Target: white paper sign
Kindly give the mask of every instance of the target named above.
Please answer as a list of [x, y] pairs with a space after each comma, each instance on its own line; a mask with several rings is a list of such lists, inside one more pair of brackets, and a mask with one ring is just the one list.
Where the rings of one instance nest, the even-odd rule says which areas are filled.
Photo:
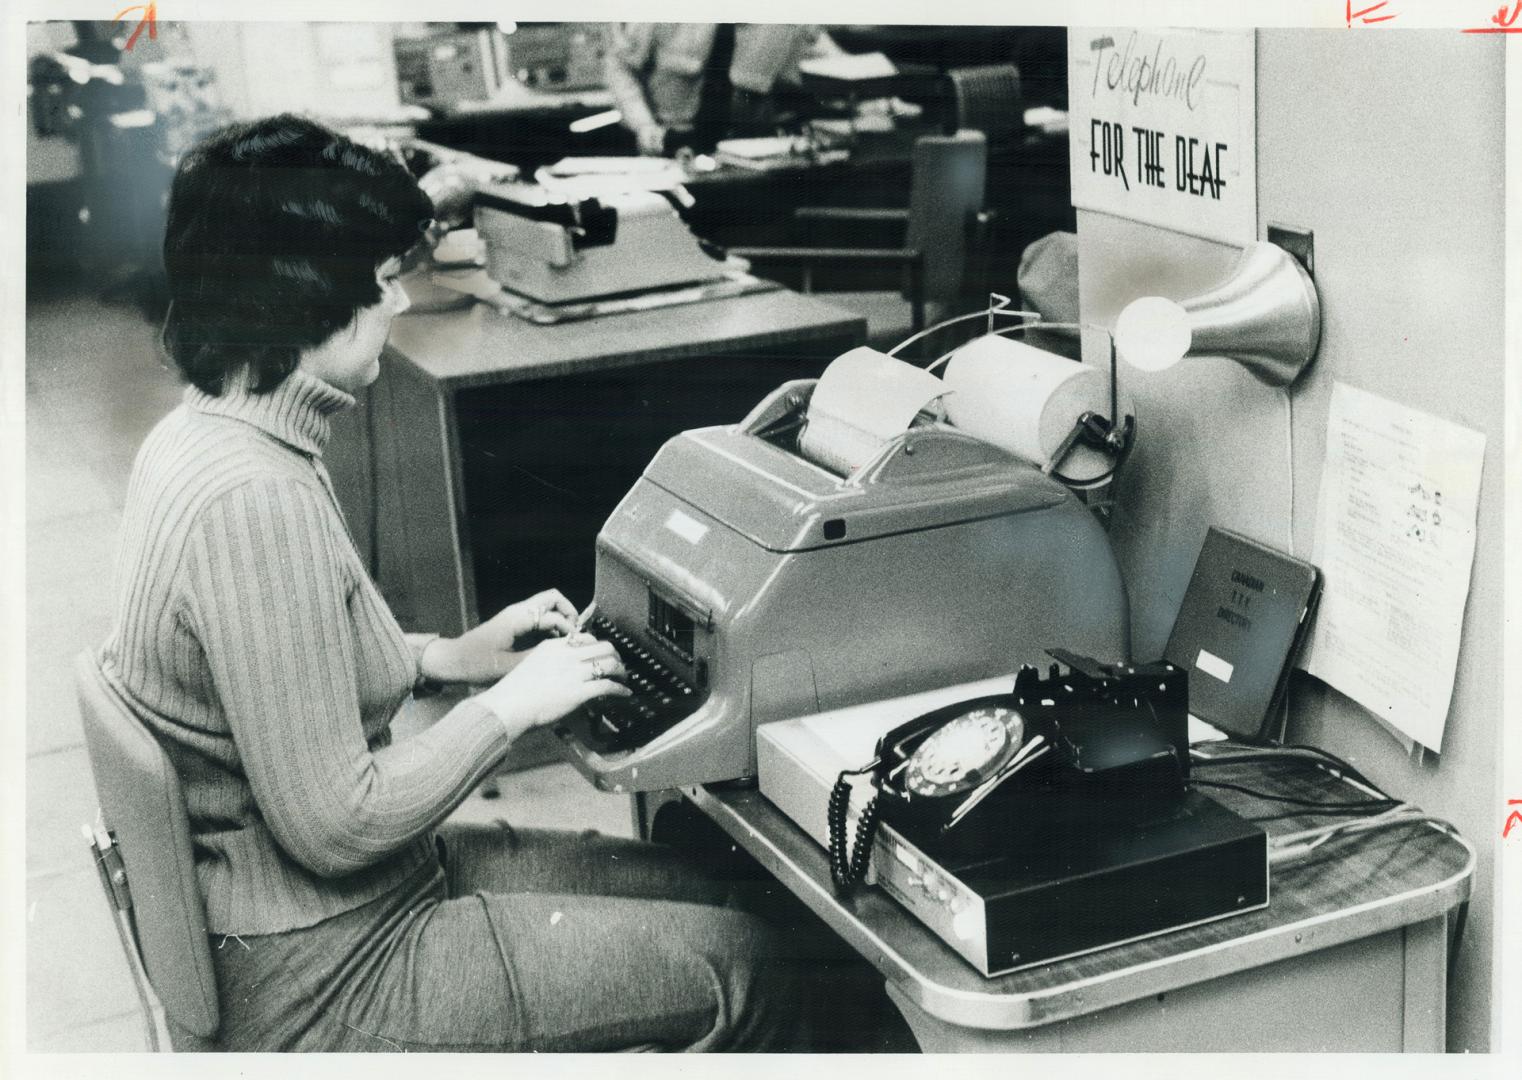
[[1426, 747], [1439, 751], [1451, 698], [1474, 551], [1476, 518], [1485, 442], [1485, 435], [1341, 383], [1335, 383], [1329, 411], [1326, 458], [1320, 491], [1315, 560], [1324, 574], [1324, 591], [1308, 650], [1306, 669], [1354, 699], [1393, 728]]
[[1255, 35], [1253, 31], [1201, 31], [1074, 27], [1069, 33], [1070, 167], [1073, 205], [1242, 246], [1256, 238], [1255, 79]]

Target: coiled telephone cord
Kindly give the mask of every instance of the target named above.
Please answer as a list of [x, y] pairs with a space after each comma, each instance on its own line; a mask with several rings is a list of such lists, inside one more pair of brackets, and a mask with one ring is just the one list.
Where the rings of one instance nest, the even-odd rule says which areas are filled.
[[827, 809], [830, 863], [832, 879], [838, 890], [847, 892], [860, 882], [867, 872], [878, 823], [878, 798], [876, 793], [860, 812], [855, 829], [854, 844], [847, 844], [847, 826], [852, 788], [847, 776], [869, 771], [865, 769], [840, 774], [831, 792]]

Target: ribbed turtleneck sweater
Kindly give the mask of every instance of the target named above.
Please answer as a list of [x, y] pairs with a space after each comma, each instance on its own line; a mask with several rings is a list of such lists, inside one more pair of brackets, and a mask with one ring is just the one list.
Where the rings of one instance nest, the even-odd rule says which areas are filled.
[[120, 591], [115, 626], [100, 655], [106, 676], [169, 752], [187, 799], [196, 866], [211, 932], [252, 935], [302, 928], [362, 904], [401, 884], [433, 857], [430, 832], [500, 760], [510, 742], [498, 717], [470, 698], [425, 732], [393, 744], [389, 723], [415, 683], [418, 659], [359, 560], [321, 460], [332, 413], [355, 404], [351, 396], [298, 369], [270, 393], [256, 394], [235, 379], [216, 397], [188, 387], [182, 404], [155, 427], [139, 452], [129, 484], [118, 564]]

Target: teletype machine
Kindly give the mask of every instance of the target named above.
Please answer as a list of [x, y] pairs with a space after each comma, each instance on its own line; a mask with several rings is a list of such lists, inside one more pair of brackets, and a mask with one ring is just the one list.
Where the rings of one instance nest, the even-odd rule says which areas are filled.
[[981, 392], [966, 376], [962, 360], [996, 352], [1005, 362], [1029, 347], [992, 334], [960, 349], [943, 378], [868, 348], [855, 349], [836, 360], [820, 379], [785, 384], [760, 403], [740, 425], [688, 431], [667, 442], [608, 520], [597, 539], [594, 634], [614, 642], [629, 669], [633, 698], [597, 701], [557, 728], [571, 762], [601, 789], [633, 792], [756, 776], [756, 727], [774, 721], [996, 675], [1039, 660], [1052, 642], [1111, 660], [1127, 656], [1128, 612], [1121, 576], [1103, 528], [1068, 481], [1075, 469], [1096, 480], [1111, 448], [1079, 431], [1106, 399], [1103, 372], [1043, 352], [1025, 393], [1071, 411], [1082, 397], [1069, 383], [1097, 376], [1095, 409], [1078, 409], [1061, 425], [1031, 414], [1038, 434], [1002, 447], [957, 425], [969, 413], [976, 429]]

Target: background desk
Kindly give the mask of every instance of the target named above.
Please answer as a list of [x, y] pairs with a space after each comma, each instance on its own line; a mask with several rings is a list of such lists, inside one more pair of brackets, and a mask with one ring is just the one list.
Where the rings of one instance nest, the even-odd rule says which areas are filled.
[[[731, 166], [694, 177], [687, 185], [696, 202], [687, 215], [695, 233], [724, 247], [792, 245], [849, 247], [898, 247], [903, 241], [903, 227], [859, 222], [796, 223], [793, 212], [804, 207], [905, 208], [909, 205], [912, 155], [916, 138], [939, 130], [905, 122], [892, 132], [859, 134], [847, 160], [759, 172]], [[1075, 231], [1076, 217], [1071, 203], [1067, 135], [1046, 136], [1032, 130], [1009, 144], [989, 147], [984, 207], [992, 215], [980, 257], [982, 266], [967, 291], [980, 302], [976, 290], [983, 285], [1008, 295], [1017, 295], [1017, 269], [1026, 246], [1051, 231]], [[896, 264], [829, 271], [841, 290], [896, 288], [903, 272]], [[784, 283], [796, 285], [796, 278], [778, 276]]]
[[579, 606], [591, 600], [596, 532], [665, 440], [687, 428], [739, 421], [763, 395], [791, 378], [817, 377], [831, 359], [862, 341], [865, 321], [814, 299], [779, 291], [551, 326], [537, 326], [479, 304], [458, 313], [402, 315], [393, 325], [381, 372], [360, 410], [343, 415], [326, 456], [355, 539], [404, 628], [456, 634], [506, 603], [558, 586]]
[[[977, 1050], [1154, 1051], [1441, 1051], [1445, 1040], [1448, 913], [1469, 895], [1475, 855], [1469, 845], [1420, 824], [1327, 843], [1315, 858], [1274, 871], [1269, 908], [999, 978], [985, 979], [875, 886], [843, 899], [833, 892], [826, 853], [756, 791], [695, 788], [683, 793], [884, 975], [890, 993], [925, 1051]], [[1350, 798], [1351, 789], [1335, 782], [1243, 765], [1212, 767], [1198, 774], [1304, 799]], [[1209, 788], [1210, 797], [1246, 816], [1284, 809], [1232, 791]], [[1310, 818], [1264, 823], [1272, 834], [1300, 829]]]
[[[801, 228], [793, 220], [794, 210], [808, 206], [903, 208], [908, 205], [912, 152], [916, 137], [943, 131], [942, 117], [933, 109], [919, 120], [903, 119], [893, 130], [857, 132], [848, 159], [759, 170], [729, 165], [690, 177], [687, 186], [695, 201], [685, 216], [696, 234], [721, 246], [788, 246], [802, 243], [818, 246], [897, 247], [902, 243], [902, 226], [829, 223]], [[464, 104], [416, 125], [417, 135], [427, 141], [520, 167], [527, 175], [566, 156], [631, 154], [633, 134], [616, 125], [574, 135], [568, 124], [608, 107], [612, 97], [605, 91], [544, 93], [517, 86], [496, 101]], [[985, 203], [993, 215], [986, 251], [988, 287], [1013, 296], [1019, 259], [1027, 244], [1053, 230], [1075, 230], [1077, 217], [1071, 205], [1067, 134], [1045, 135], [1033, 128], [989, 148]], [[897, 288], [902, 268], [890, 263], [878, 268], [832, 269], [833, 287], [851, 290]], [[784, 283], [796, 284], [796, 277], [781, 277]]]

